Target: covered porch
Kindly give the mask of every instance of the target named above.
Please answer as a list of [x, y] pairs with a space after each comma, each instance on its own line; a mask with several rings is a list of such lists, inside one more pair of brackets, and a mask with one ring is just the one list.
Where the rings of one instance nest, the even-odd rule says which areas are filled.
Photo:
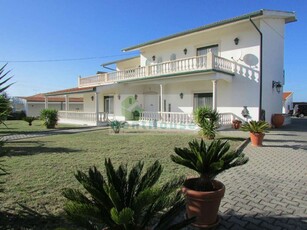
[[[58, 113], [59, 119], [58, 123], [74, 124], [92, 126], [102, 126], [107, 125], [108, 121], [114, 119], [114, 114], [110, 113], [110, 111], [103, 111], [107, 108], [101, 108], [102, 106], [106, 107], [105, 103], [102, 101], [104, 98], [101, 94], [100, 90], [95, 87], [86, 87], [84, 88], [73, 88], [52, 92], [45, 94], [45, 109], [49, 108], [49, 99], [55, 96], [64, 96], [65, 102], [64, 110], [59, 110]], [[70, 106], [70, 97], [83, 97], [83, 110], [73, 110], [73, 107]]]
[[[193, 111], [200, 106], [209, 106], [220, 111], [220, 127], [227, 127], [232, 124], [232, 120], [237, 119], [237, 116], [229, 111], [222, 110], [223, 105], [222, 101], [225, 96], [223, 92], [225, 87], [232, 81], [232, 76], [220, 73], [208, 72], [210, 73], [202, 73], [174, 78], [167, 78], [153, 79], [146, 81], [137, 81], [90, 87], [69, 89], [46, 94], [46, 108], [48, 108], [48, 96], [64, 95], [67, 99], [65, 109], [58, 112], [61, 123], [80, 124], [84, 125], [97, 126], [107, 125], [109, 120], [117, 120], [126, 121], [132, 125], [167, 128], [188, 129], [193, 129], [197, 128], [194, 122]], [[69, 98], [76, 95], [82, 96], [84, 102], [83, 111], [70, 111]], [[133, 115], [135, 111], [138, 111], [138, 116]]]

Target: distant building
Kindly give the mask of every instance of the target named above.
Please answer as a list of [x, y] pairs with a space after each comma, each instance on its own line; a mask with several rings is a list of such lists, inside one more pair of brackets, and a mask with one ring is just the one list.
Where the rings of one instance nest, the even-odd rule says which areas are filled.
[[[14, 97], [12, 100], [13, 112], [20, 111], [25, 111], [27, 116], [38, 116], [40, 115], [40, 111], [44, 109], [45, 107], [45, 96], [42, 94], [37, 94], [32, 96], [26, 97]], [[52, 109], [61, 110], [65, 110], [66, 108], [66, 102], [65, 97], [61, 97], [57, 96], [59, 97], [49, 97], [48, 100], [48, 108]], [[83, 111], [83, 98], [69, 98], [69, 110], [74, 111]]]
[[293, 92], [284, 92], [283, 95], [283, 108], [282, 113], [287, 114], [293, 110]]

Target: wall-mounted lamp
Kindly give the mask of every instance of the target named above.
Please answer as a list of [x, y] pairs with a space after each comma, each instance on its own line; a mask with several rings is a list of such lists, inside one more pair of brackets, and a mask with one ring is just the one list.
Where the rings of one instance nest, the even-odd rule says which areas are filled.
[[94, 101], [94, 96], [91, 96], [91, 100]]
[[118, 101], [119, 100], [121, 99], [121, 95], [119, 93], [117, 97], [118, 97]]
[[155, 62], [156, 57], [154, 54], [152, 57], [153, 62], [154, 60]]
[[281, 91], [282, 85], [280, 81], [272, 81], [272, 89], [274, 89], [274, 87], [279, 94]]
[[182, 100], [183, 98], [183, 94], [182, 91], [179, 95]]
[[234, 40], [235, 45], [238, 45], [239, 41], [239, 38], [237, 36]]
[[137, 100], [138, 96], [136, 93], [134, 96], [135, 100]]
[[183, 51], [186, 56], [187, 53], [187, 49], [186, 47]]

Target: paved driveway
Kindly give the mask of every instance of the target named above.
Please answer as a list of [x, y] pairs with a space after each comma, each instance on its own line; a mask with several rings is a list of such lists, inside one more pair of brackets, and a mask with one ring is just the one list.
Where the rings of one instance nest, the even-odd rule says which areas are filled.
[[292, 124], [286, 127], [280, 129], [276, 129], [266, 134], [263, 147], [253, 147], [249, 144], [243, 151], [249, 156], [250, 160], [246, 165], [236, 168], [231, 169], [217, 178], [225, 183], [226, 189], [226, 193], [220, 208], [222, 220], [218, 230], [227, 229], [307, 229], [307, 119], [293, 119]]

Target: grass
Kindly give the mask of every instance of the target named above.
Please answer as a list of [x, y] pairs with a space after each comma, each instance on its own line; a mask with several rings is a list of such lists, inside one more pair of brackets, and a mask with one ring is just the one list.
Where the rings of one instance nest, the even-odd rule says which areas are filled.
[[[32, 229], [52, 229], [56, 226], [70, 226], [60, 217], [62, 216], [64, 199], [61, 193], [63, 189], [68, 187], [75, 188], [81, 188], [74, 177], [75, 170], [80, 170], [87, 171], [89, 167], [95, 165], [103, 172], [104, 159], [110, 157], [116, 166], [122, 163], [127, 164], [129, 169], [138, 160], [144, 160], [146, 166], [158, 159], [162, 163], [164, 170], [160, 180], [170, 180], [175, 175], [194, 175], [191, 171], [174, 163], [170, 160], [170, 156], [173, 152], [174, 147], [182, 147], [187, 146], [188, 141], [198, 137], [197, 133], [177, 131], [133, 129], [129, 129], [119, 134], [115, 134], [109, 129], [94, 131], [81, 133], [61, 135], [62, 134], [43, 137], [19, 140], [5, 143], [5, 148], [10, 151], [6, 156], [2, 157], [10, 174], [5, 176], [5, 193], [2, 194], [1, 210], [6, 213], [6, 220], [13, 226], [27, 225]], [[21, 208], [19, 204], [26, 206], [35, 212], [24, 220], [20, 214]], [[235, 139], [230, 142], [232, 148], [236, 148], [242, 141]], [[59, 218], [55, 222], [53, 218]], [[13, 126], [18, 126], [17, 122]], [[54, 222], [51, 226], [50, 222]]]
[[[4, 125], [0, 125], [0, 137], [3, 136], [13, 134], [20, 134], [27, 133], [40, 132], [53, 130], [55, 129], [48, 129], [43, 125], [43, 121], [41, 120], [36, 120], [32, 122], [32, 126], [30, 126], [29, 127], [28, 122], [24, 121], [8, 120], [9, 121], [5, 121], [6, 127]], [[56, 126], [56, 129], [79, 128], [80, 126], [64, 124], [60, 124]]]

